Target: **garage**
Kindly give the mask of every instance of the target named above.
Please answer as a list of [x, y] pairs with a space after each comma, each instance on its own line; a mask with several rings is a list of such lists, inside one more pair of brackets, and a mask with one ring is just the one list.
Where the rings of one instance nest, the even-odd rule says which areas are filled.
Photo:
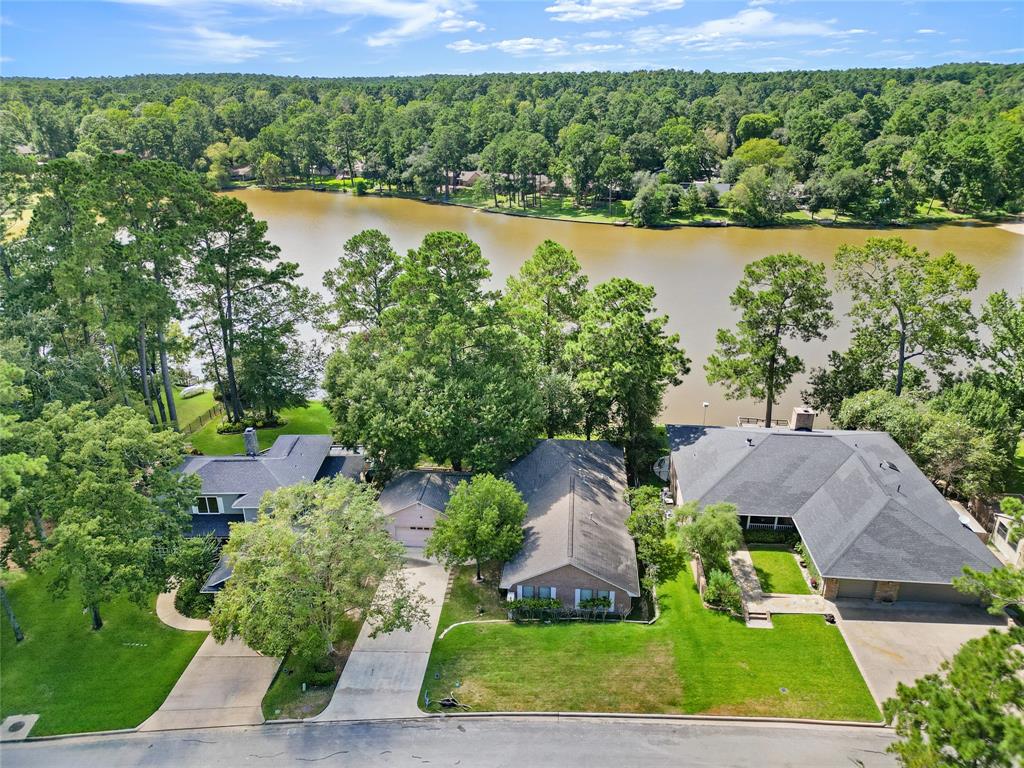
[[903, 582], [900, 586], [898, 598], [899, 602], [918, 602], [951, 603], [969, 605], [977, 605], [979, 601], [977, 596], [964, 594], [947, 584], [932, 584]]
[[433, 530], [433, 527], [421, 526], [395, 526], [392, 532], [393, 537], [398, 541], [408, 546], [419, 547], [425, 546], [427, 540]]
[[871, 580], [843, 579], [839, 579], [837, 598], [874, 599], [876, 582]]

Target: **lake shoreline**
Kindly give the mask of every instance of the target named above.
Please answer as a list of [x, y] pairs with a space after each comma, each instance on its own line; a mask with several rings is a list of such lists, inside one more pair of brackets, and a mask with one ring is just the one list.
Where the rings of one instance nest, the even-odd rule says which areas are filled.
[[[458, 201], [437, 199], [409, 194], [368, 191], [359, 196], [382, 199], [399, 199], [431, 205], [456, 207], [484, 213], [547, 221], [663, 231], [690, 229], [740, 228], [757, 231], [772, 230], [800, 230], [810, 228], [833, 230], [901, 230], [947, 226], [982, 227], [997, 227], [1019, 235], [1024, 235], [1024, 223], [1017, 217], [945, 219], [926, 218], [918, 221], [881, 223], [864, 221], [837, 222], [825, 219], [796, 221], [774, 224], [756, 225], [720, 219], [662, 224], [639, 228], [634, 226], [627, 220], [600, 220], [532, 213], [528, 210], [501, 209], [490, 206], [480, 206]], [[301, 191], [334, 194], [354, 194], [350, 188], [334, 188], [309, 184], [290, 186], [269, 186], [254, 184], [236, 184], [218, 191], [224, 193], [249, 189], [256, 189], [277, 193]]]

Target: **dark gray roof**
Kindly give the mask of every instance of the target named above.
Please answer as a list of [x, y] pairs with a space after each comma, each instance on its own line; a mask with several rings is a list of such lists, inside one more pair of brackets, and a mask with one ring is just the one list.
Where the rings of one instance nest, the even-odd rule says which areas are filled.
[[227, 580], [231, 577], [233, 570], [229, 564], [225, 555], [221, 555], [213, 571], [200, 590], [201, 593], [214, 594], [220, 591], [223, 587]]
[[334, 450], [324, 461], [317, 473], [315, 481], [340, 475], [359, 482], [365, 466], [365, 457], [359, 454], [344, 452], [335, 453]]
[[283, 435], [278, 437], [272, 447], [254, 457], [243, 455], [221, 456], [188, 456], [181, 467], [183, 472], [197, 475], [202, 479], [202, 494], [239, 495], [232, 505], [233, 509], [256, 508], [266, 491], [315, 479], [331, 449], [332, 439], [330, 435]]
[[673, 467], [682, 499], [703, 505], [723, 501], [735, 504], [741, 514], [791, 517], [820, 573], [827, 577], [949, 584], [965, 565], [987, 572], [999, 564], [978, 537], [962, 526], [956, 512], [888, 434], [862, 431], [795, 431], [783, 429], [668, 426]]
[[501, 586], [505, 588], [564, 566], [574, 566], [634, 596], [640, 594], [635, 546], [624, 524], [631, 510], [625, 500], [626, 482], [625, 462], [622, 450], [605, 441], [541, 440], [531, 452], [511, 465], [505, 476], [517, 487], [528, 506], [523, 549], [502, 569]]
[[240, 513], [234, 514], [192, 514], [192, 520], [191, 537], [197, 537], [211, 535], [221, 539], [229, 538], [229, 527], [231, 522], [244, 522], [244, 515]]
[[379, 497], [380, 507], [385, 515], [393, 514], [418, 502], [439, 512], [444, 512], [451, 495], [458, 483], [471, 477], [470, 473], [431, 470], [406, 470], [398, 474], [386, 484]]

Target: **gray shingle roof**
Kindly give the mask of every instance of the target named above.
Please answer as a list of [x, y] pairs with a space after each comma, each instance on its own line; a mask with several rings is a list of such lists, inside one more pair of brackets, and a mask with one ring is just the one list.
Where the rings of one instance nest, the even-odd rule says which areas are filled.
[[379, 504], [385, 515], [393, 514], [418, 502], [439, 512], [444, 512], [451, 495], [458, 483], [471, 477], [470, 473], [427, 470], [407, 470], [398, 474], [386, 484], [379, 497]]
[[625, 525], [630, 509], [624, 498], [626, 487], [625, 461], [621, 450], [605, 441], [541, 440], [531, 452], [511, 465], [505, 476], [519, 489], [528, 506], [523, 549], [502, 569], [501, 587], [506, 589], [522, 581], [568, 565], [572, 565], [634, 596], [640, 593], [635, 547]]
[[978, 537], [962, 526], [957, 514], [900, 447], [886, 433], [858, 431], [827, 431], [797, 432], [783, 429], [668, 426], [668, 432], [678, 486], [685, 501], [697, 500], [700, 505], [721, 501], [735, 503], [740, 514], [791, 517], [820, 573], [827, 577], [949, 584], [965, 565], [987, 572], [999, 564]]
[[232, 505], [234, 509], [255, 508], [266, 491], [315, 479], [331, 448], [332, 438], [328, 435], [283, 435], [278, 437], [272, 447], [254, 457], [244, 455], [222, 456], [188, 456], [180, 469], [187, 474], [196, 474], [201, 478], [203, 494], [241, 494]]

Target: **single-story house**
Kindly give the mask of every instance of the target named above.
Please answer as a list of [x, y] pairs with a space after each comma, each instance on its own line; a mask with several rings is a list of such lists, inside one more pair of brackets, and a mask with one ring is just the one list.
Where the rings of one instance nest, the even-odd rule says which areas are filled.
[[[364, 469], [364, 457], [334, 446], [330, 435], [281, 435], [267, 451], [259, 451], [255, 431], [250, 428], [243, 434], [247, 453], [227, 456], [187, 456], [181, 468], [182, 473], [197, 475], [201, 481], [200, 494], [192, 511], [191, 536], [213, 535], [222, 541], [228, 539], [230, 523], [250, 522], [256, 519], [260, 502], [265, 492], [306, 481], [313, 481], [342, 474], [358, 481]], [[222, 561], [202, 591], [217, 591], [230, 575], [230, 570]]]
[[806, 409], [794, 414], [793, 428], [669, 426], [671, 492], [676, 505], [695, 500], [701, 507], [716, 502], [735, 503], [743, 529], [797, 530], [822, 579], [825, 598], [865, 598], [889, 602], [898, 600], [955, 603], [977, 603], [976, 598], [959, 593], [951, 584], [965, 566], [987, 572], [1000, 564], [978, 537], [961, 523], [955, 510], [888, 434], [880, 432], [814, 430]]
[[399, 473], [386, 484], [379, 497], [379, 504], [382, 511], [389, 519], [389, 531], [395, 539], [409, 546], [423, 546], [433, 530], [437, 517], [445, 512], [450, 496], [460, 482], [471, 477], [469, 473], [434, 470], [406, 470]]
[[252, 166], [251, 164], [246, 164], [244, 165], [229, 167], [228, 172], [230, 177], [235, 180], [251, 180], [254, 176]]
[[456, 186], [460, 188], [471, 188], [478, 180], [484, 176], [484, 171], [477, 169], [472, 170], [466, 170], [458, 172], [456, 176]]
[[505, 475], [517, 487], [528, 507], [523, 548], [503, 568], [499, 586], [508, 591], [509, 598], [541, 597], [558, 599], [567, 608], [577, 608], [581, 600], [607, 596], [615, 613], [626, 614], [631, 610], [632, 599], [640, 595], [635, 545], [624, 525], [631, 511], [624, 497], [627, 485], [624, 452], [607, 441], [540, 440], [533, 450], [513, 463]]

